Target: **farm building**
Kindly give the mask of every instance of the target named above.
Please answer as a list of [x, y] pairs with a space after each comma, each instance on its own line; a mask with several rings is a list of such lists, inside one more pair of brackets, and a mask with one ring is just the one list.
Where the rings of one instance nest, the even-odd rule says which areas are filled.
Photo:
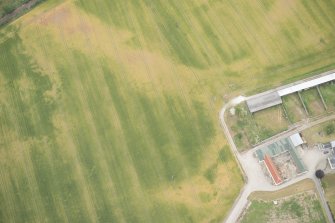
[[296, 147], [300, 145], [304, 144], [304, 142], [302, 138], [300, 133], [298, 133], [291, 135], [290, 138], [294, 146]]
[[252, 113], [271, 107], [282, 103], [282, 100], [277, 91], [269, 91], [271, 92], [266, 92], [256, 95], [252, 97], [247, 100], [247, 105], [251, 113]]
[[278, 185], [282, 183], [283, 182], [277, 168], [270, 157], [268, 156], [270, 155], [265, 154], [264, 158], [264, 162], [267, 169], [270, 174], [271, 177], [275, 185]]
[[318, 86], [325, 83], [330, 82], [335, 80], [335, 71], [330, 71], [322, 74], [293, 83], [279, 87], [275, 89], [268, 91], [249, 97], [246, 102], [248, 106], [250, 112], [253, 113], [282, 103], [281, 97], [297, 92]]
[[302, 174], [308, 171], [298, 152], [296, 148], [304, 143], [299, 133], [286, 138], [280, 140], [262, 148], [256, 150], [255, 154], [261, 164], [265, 166], [266, 169], [274, 184], [278, 185], [294, 177]]

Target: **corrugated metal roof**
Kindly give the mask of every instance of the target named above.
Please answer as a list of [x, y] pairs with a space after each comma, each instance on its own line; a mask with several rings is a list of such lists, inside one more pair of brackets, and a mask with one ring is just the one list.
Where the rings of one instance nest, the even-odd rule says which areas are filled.
[[286, 152], [287, 152], [288, 148], [291, 147], [293, 148], [293, 144], [292, 143], [288, 138], [284, 138], [272, 143], [273, 144], [268, 145], [257, 150], [256, 149], [256, 154], [259, 160], [259, 161], [263, 161], [264, 159], [265, 154], [269, 155], [270, 157], [274, 157]]
[[296, 152], [296, 150], [292, 148], [289, 148], [289, 152], [294, 161], [295, 164], [297, 168], [297, 173], [300, 174], [305, 173], [307, 170], [301, 158], [300, 158]]
[[246, 101], [250, 112], [254, 112], [277, 105], [282, 103], [282, 99], [281, 98], [276, 91], [269, 91], [271, 92], [266, 92], [259, 94], [256, 95], [250, 98]]
[[294, 84], [284, 86], [279, 88], [277, 88], [277, 91], [280, 96], [283, 96], [296, 92], [313, 87], [317, 86], [321, 84], [329, 82], [333, 80], [335, 80], [335, 73], [331, 73], [329, 74], [315, 78], [311, 80], [305, 80], [293, 83]]
[[326, 83], [335, 80], [335, 74], [334, 70], [332, 70], [319, 75], [302, 80], [283, 86], [277, 88], [269, 91], [263, 92], [259, 94], [251, 96], [247, 100], [247, 104], [250, 112], [255, 112], [274, 106], [282, 103], [281, 97], [287, 95], [306, 89], [307, 89]]
[[303, 144], [303, 141], [300, 134], [298, 133], [291, 135], [290, 138], [292, 142], [295, 147], [300, 145]]

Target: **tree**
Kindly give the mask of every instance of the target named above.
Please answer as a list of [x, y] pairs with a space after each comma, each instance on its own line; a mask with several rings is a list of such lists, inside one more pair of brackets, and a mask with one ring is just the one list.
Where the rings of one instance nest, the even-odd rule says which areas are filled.
[[318, 169], [315, 173], [315, 175], [318, 179], [322, 179], [324, 176], [325, 175], [323, 171], [319, 169], [319, 171]]

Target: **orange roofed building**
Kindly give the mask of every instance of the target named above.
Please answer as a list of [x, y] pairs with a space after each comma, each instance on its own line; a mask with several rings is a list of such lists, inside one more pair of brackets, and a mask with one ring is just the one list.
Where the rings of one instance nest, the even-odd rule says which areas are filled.
[[273, 179], [275, 185], [278, 185], [284, 182], [283, 181], [281, 178], [279, 173], [270, 156], [266, 154], [264, 157], [264, 162], [267, 169], [270, 174], [272, 179]]

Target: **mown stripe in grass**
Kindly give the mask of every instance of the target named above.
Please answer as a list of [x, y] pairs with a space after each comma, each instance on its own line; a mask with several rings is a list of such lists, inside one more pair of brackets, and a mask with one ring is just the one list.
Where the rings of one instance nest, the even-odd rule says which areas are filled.
[[[17, 34], [13, 34], [15, 35], [4, 42], [0, 44], [0, 51], [5, 50], [7, 56], [6, 59], [0, 60], [0, 72], [5, 77], [7, 89], [10, 93], [8, 101], [15, 109], [17, 122], [17, 125], [20, 126], [21, 133], [23, 137], [29, 137], [47, 135], [51, 135], [53, 126], [50, 119], [54, 105], [52, 101], [46, 102], [43, 94], [52, 87], [48, 76], [43, 76], [32, 58], [20, 51], [24, 50], [21, 41]], [[25, 86], [19, 86], [23, 73], [30, 80], [34, 88], [26, 90], [21, 88]], [[26, 101], [24, 97], [28, 94], [31, 101]], [[34, 121], [39, 122], [38, 126], [34, 126]], [[38, 114], [32, 114], [31, 110], [37, 113]], [[35, 111], [31, 109], [35, 107]]]
[[13, 33], [13, 37], [9, 38], [3, 37], [7, 39], [0, 43], [0, 52], [7, 52], [5, 53], [1, 53], [0, 56], [0, 70], [2, 74], [6, 79], [8, 81], [12, 81], [18, 78], [22, 75], [19, 64], [20, 62], [17, 58], [17, 54], [20, 52], [19, 45], [20, 40], [17, 33], [14, 29], [10, 29], [7, 31]]
[[[208, 136], [214, 134], [213, 130], [211, 125], [207, 126], [207, 122], [205, 117], [199, 117], [193, 114], [185, 104], [183, 101], [177, 98], [172, 98], [166, 95], [165, 99], [168, 106], [168, 111], [172, 118], [172, 122], [177, 132], [178, 132], [177, 137], [179, 146], [184, 156], [185, 156], [190, 167], [188, 171], [192, 172], [197, 170], [201, 157], [205, 145], [206, 145], [205, 141], [208, 140]], [[200, 135], [199, 129], [199, 124], [207, 130], [200, 130], [202, 131], [206, 131], [205, 135]], [[199, 105], [197, 113], [202, 113], [202, 109]], [[193, 108], [197, 108], [196, 107], [193, 103]]]
[[273, 5], [276, 3], [276, 0], [268, 0], [264, 1], [260, 1], [260, 4], [267, 10], [271, 10]]
[[[151, 10], [156, 19], [157, 25], [167, 42], [171, 50], [170, 54], [178, 59], [180, 63], [200, 68], [204, 66], [203, 59], [198, 56], [194, 48], [190, 43], [187, 30], [190, 30], [189, 24], [185, 20], [183, 16], [179, 16], [174, 13], [178, 13], [177, 6], [170, 3], [167, 7], [165, 2], [156, 1], [152, 2], [145, 1], [146, 7]], [[119, 3], [114, 4], [111, 2], [107, 3], [105, 2], [99, 5], [93, 3], [89, 4], [85, 1], [78, 1], [76, 4], [85, 10], [99, 17], [102, 21], [106, 21], [121, 27], [130, 29], [130, 30], [134, 31], [134, 24], [130, 23], [129, 18], [123, 16], [129, 8], [134, 8], [138, 16], [138, 22], [142, 28], [148, 26], [144, 23], [143, 23], [140, 15], [144, 13], [144, 10], [136, 1], [128, 2], [129, 6], [126, 8]], [[150, 36], [144, 35], [143, 36], [146, 40], [151, 41]], [[171, 6], [176, 10], [170, 10]], [[109, 12], [113, 10], [113, 14]]]
[[315, 5], [318, 5], [313, 1], [303, 0], [302, 3], [303, 4], [305, 9], [307, 10], [309, 14], [313, 19], [319, 26], [320, 27], [324, 27], [330, 29], [328, 28], [333, 27], [333, 25], [329, 26], [330, 25], [326, 23], [328, 22], [324, 20], [325, 16], [319, 16], [319, 13], [321, 13], [320, 11], [316, 12], [316, 8], [319, 8]]
[[[57, 211], [57, 205], [54, 201], [54, 194], [57, 189], [57, 185], [55, 181], [56, 178], [53, 174], [51, 166], [47, 157], [46, 154], [45, 156], [46, 151], [44, 151], [52, 148], [31, 148], [30, 156], [33, 164], [39, 193], [42, 200], [44, 210], [46, 213], [48, 220], [57, 221], [62, 221], [61, 217]], [[63, 181], [68, 174], [70, 169], [68, 169], [67, 174], [62, 176], [62, 178], [59, 178], [59, 181]], [[80, 196], [78, 192], [75, 193], [70, 195], [74, 197], [76, 193], [77, 199]], [[81, 204], [76, 204], [78, 209], [82, 210]], [[73, 183], [71, 187], [75, 188], [76, 185]], [[81, 213], [84, 219], [86, 214]], [[67, 190], [63, 190], [64, 194]]]
[[219, 55], [223, 61], [227, 62], [227, 63], [232, 60], [226, 51], [229, 51], [225, 49], [222, 49], [222, 44], [220, 41], [219, 37], [215, 32], [210, 25], [206, 20], [204, 16], [201, 8], [196, 8], [194, 11], [194, 13], [204, 32], [211, 41], [212, 44], [216, 51]]
[[[113, 134], [111, 134], [107, 137], [105, 131], [110, 131], [109, 122], [105, 120], [107, 116], [101, 112], [103, 109], [104, 105], [99, 105], [99, 99], [98, 101], [93, 98], [88, 97], [87, 100], [93, 118], [97, 128], [98, 139], [92, 139], [96, 136], [92, 131], [92, 126], [88, 126], [87, 123], [84, 112], [81, 108], [82, 106], [78, 100], [78, 95], [68, 92], [75, 87], [73, 84], [74, 79], [67, 78], [68, 83], [70, 88], [65, 90], [68, 100], [72, 105], [68, 108], [70, 113], [76, 113], [76, 118], [72, 120], [73, 124], [76, 126], [73, 137], [74, 137], [77, 151], [79, 155], [81, 163], [81, 167], [85, 174], [87, 180], [94, 193], [97, 214], [100, 219], [104, 219], [108, 221], [112, 221], [116, 218], [114, 212], [114, 208], [110, 201], [111, 197], [106, 197], [107, 192], [104, 187], [106, 183], [106, 180], [102, 178], [105, 170], [101, 169], [98, 160], [101, 160], [103, 156], [109, 163], [110, 170], [108, 174], [112, 175], [117, 192], [117, 196], [113, 199], [115, 202], [120, 201], [121, 205], [123, 211], [133, 210], [133, 214], [125, 213], [126, 221], [129, 222], [134, 221], [140, 217], [136, 211], [136, 207], [130, 204], [128, 199], [132, 197], [132, 188], [131, 181], [124, 176], [128, 176], [126, 163], [118, 162], [114, 163], [117, 158], [112, 159], [108, 153], [100, 154], [98, 148], [100, 145], [95, 144], [96, 140], [103, 142], [103, 146], [111, 153], [114, 151], [114, 157], [117, 157], [117, 146], [113, 146]], [[60, 68], [65, 78], [70, 76], [68, 70]], [[93, 95], [90, 89], [86, 84], [82, 86], [87, 91], [87, 95]], [[81, 83], [88, 83], [85, 79], [87, 74], [80, 72], [83, 79]], [[82, 59], [79, 54], [76, 54], [78, 62]], [[115, 170], [119, 168], [119, 172]]]
[[177, 12], [170, 9], [166, 8], [161, 2], [155, 1], [151, 3], [153, 10], [161, 12], [158, 15], [156, 12], [157, 19], [157, 23], [161, 32], [168, 43], [172, 51], [172, 56], [176, 56], [179, 61], [183, 64], [200, 68], [204, 67], [205, 64], [203, 63], [202, 59], [197, 56], [197, 53], [194, 48], [190, 43], [187, 30], [191, 30], [187, 23], [182, 17], [174, 16], [172, 12]]
[[[138, 112], [141, 111], [139, 106], [139, 98], [136, 94], [136, 92], [130, 93], [131, 97], [124, 98], [120, 90], [122, 83], [118, 81], [110, 71], [110, 70], [104, 67], [104, 78], [109, 89], [109, 92], [118, 115], [120, 123], [124, 132], [127, 147], [136, 168], [137, 173], [141, 182], [143, 186], [148, 187], [153, 187], [159, 183], [156, 172], [152, 162], [147, 162], [148, 156], [146, 155], [150, 155], [150, 149], [144, 139], [143, 136], [138, 128], [138, 124], [142, 121], [138, 118], [138, 123], [133, 122], [133, 118], [136, 118], [136, 111]], [[131, 103], [139, 109], [134, 111], [134, 114], [130, 114], [125, 106], [124, 101], [131, 99], [130, 100], [132, 101], [127, 103]], [[161, 139], [156, 138], [157, 142]], [[150, 125], [150, 121], [148, 124]]]
[[[312, 8], [316, 10], [318, 13], [322, 15], [322, 16], [319, 17], [323, 20], [324, 20], [324, 23], [327, 23], [329, 27], [333, 27], [334, 25], [334, 21], [332, 21], [334, 17], [330, 18], [329, 19], [329, 14], [322, 8], [320, 4], [324, 4], [325, 1], [313, 1], [308, 3], [313, 4]], [[327, 1], [327, 5], [329, 5], [333, 4], [332, 1]], [[330, 15], [333, 15], [333, 11], [332, 10]]]

